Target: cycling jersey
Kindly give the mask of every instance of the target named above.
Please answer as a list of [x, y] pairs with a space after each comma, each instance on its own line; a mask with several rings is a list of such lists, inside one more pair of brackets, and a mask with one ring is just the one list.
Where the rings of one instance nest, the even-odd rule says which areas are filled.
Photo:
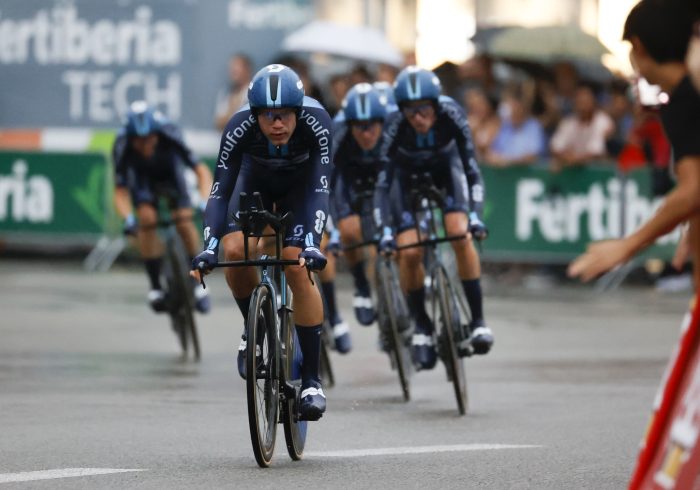
[[383, 166], [380, 153], [382, 139], [380, 138], [375, 148], [367, 151], [360, 148], [352, 134], [346, 122], [336, 117], [334, 127], [334, 137], [333, 154], [334, 168], [331, 181], [332, 214], [336, 220], [341, 220], [360, 211], [354, 208], [355, 200], [359, 190], [355, 187], [359, 180], [365, 181], [369, 179], [375, 183], [378, 175]]
[[157, 205], [157, 197], [161, 195], [168, 198], [171, 207], [190, 207], [190, 201], [183, 171], [185, 166], [194, 169], [198, 162], [197, 158], [184, 142], [182, 134], [178, 127], [171, 123], [167, 122], [161, 124], [156, 132], [159, 137], [153, 158], [146, 159], [131, 147], [129, 138], [124, 127], [118, 134], [112, 149], [115, 172], [115, 184], [119, 187], [127, 187], [130, 191], [134, 206], [144, 203]]
[[[381, 149], [380, 155], [384, 165], [378, 184], [381, 190], [382, 201], [378, 212], [380, 222], [385, 222], [390, 214], [389, 190], [399, 194], [400, 216], [399, 232], [414, 226], [409, 192], [411, 175], [429, 173], [437, 186], [445, 191], [446, 212], [481, 212], [483, 205], [484, 189], [480, 171], [474, 153], [474, 147], [466, 115], [461, 107], [452, 98], [440, 96], [436, 109], [436, 122], [426, 134], [419, 134], [414, 130], [401, 112], [389, 113], [384, 129], [384, 139]], [[391, 188], [396, 181], [396, 189]]]
[[230, 120], [223, 132], [212, 189], [204, 216], [205, 242], [211, 237], [219, 240], [222, 235], [241, 230], [234, 217], [239, 212], [240, 193], [260, 192], [266, 208], [282, 214], [290, 211], [294, 216], [285, 238], [285, 244], [302, 247], [313, 245], [318, 248], [328, 215], [330, 186], [332, 131], [331, 118], [326, 111], [315, 99], [304, 97], [304, 102], [298, 113], [296, 127], [287, 144], [279, 146], [272, 145], [262, 132], [253, 113], [248, 105], [243, 106]]

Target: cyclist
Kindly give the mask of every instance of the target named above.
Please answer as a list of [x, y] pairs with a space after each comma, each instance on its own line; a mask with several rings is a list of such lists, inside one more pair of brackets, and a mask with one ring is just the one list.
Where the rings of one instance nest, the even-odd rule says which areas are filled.
[[[325, 249], [330, 252], [339, 252], [343, 245], [350, 245], [362, 241], [359, 215], [352, 205], [356, 193], [353, 187], [358, 178], [369, 177], [375, 180], [381, 165], [378, 156], [383, 124], [389, 103], [393, 104], [393, 90], [388, 83], [378, 82], [372, 85], [365, 83], [356, 84], [347, 94], [340, 110], [334, 119], [335, 136], [333, 153], [334, 159], [334, 170], [331, 182], [331, 218], [326, 229], [329, 235]], [[373, 323], [376, 315], [371, 298], [371, 288], [366, 276], [366, 265], [360, 250], [352, 250], [345, 253], [354, 280], [355, 292], [353, 298], [354, 313], [359, 324], [368, 326]], [[330, 255], [328, 266], [321, 276], [322, 288], [332, 325], [336, 349], [344, 354], [352, 349], [348, 324], [343, 321], [336, 307], [334, 280], [336, 275]]]
[[[316, 100], [304, 95], [303, 83], [293, 69], [275, 63], [260, 70], [249, 85], [248, 102], [228, 122], [222, 136], [214, 182], [205, 212], [204, 223], [205, 250], [193, 260], [193, 270], [203, 262], [209, 268], [217, 263], [219, 246], [223, 244], [223, 254], [226, 260], [244, 260], [243, 235], [234, 217], [239, 210], [240, 193], [259, 192], [267, 209], [282, 213], [291, 211], [294, 219], [284, 238], [283, 259], [299, 260], [300, 266], [286, 267], [286, 276], [294, 295], [294, 314], [297, 333], [303, 357], [302, 369], [301, 414], [306, 420], [318, 420], [326, 409], [326, 402], [319, 376], [320, 340], [323, 311], [319, 290], [309, 281], [305, 268], [322, 270], [327, 261], [319, 248], [328, 213], [332, 135], [331, 121], [327, 112]], [[226, 279], [245, 321], [248, 315], [251, 294], [259, 281], [256, 267], [226, 268]], [[244, 330], [238, 356], [238, 368], [241, 376], [245, 377], [246, 334]], [[198, 278], [198, 270], [192, 273]]]
[[[136, 101], [130, 106], [125, 125], [120, 131], [113, 145], [113, 159], [115, 167], [115, 205], [117, 212], [124, 220], [124, 232], [137, 238], [139, 251], [144, 263], [151, 287], [147, 297], [150, 305], [156, 313], [167, 310], [167, 299], [161, 284], [161, 274], [163, 247], [155, 228], [158, 218], [158, 201], [160, 197], [166, 198], [178, 231], [190, 256], [194, 256], [200, 249], [199, 235], [192, 221], [193, 214], [184, 172], [185, 167], [191, 168], [197, 176], [199, 191], [204, 204], [212, 182], [211, 172], [205, 164], [200, 163], [185, 143], [179, 128], [143, 101]], [[197, 311], [209, 312], [210, 306], [208, 292], [193, 281]]]
[[[471, 238], [484, 239], [488, 231], [479, 216], [483, 203], [484, 190], [480, 173], [474, 154], [473, 144], [465, 113], [453, 99], [441, 95], [441, 84], [435, 73], [410, 65], [400, 73], [394, 85], [395, 98], [400, 110], [388, 116], [384, 129], [385, 137], [380, 156], [387, 162], [384, 176], [379, 181], [383, 203], [379, 212], [380, 220], [389, 213], [388, 193], [390, 189], [397, 197], [397, 237], [387, 227], [380, 242], [380, 250], [389, 251], [398, 246], [414, 243], [418, 240], [412, 210], [409, 192], [412, 174], [429, 172], [436, 185], [446, 191], [444, 217], [447, 235], [465, 235], [465, 239], [450, 242], [454, 250], [459, 274], [472, 315], [469, 338], [460, 340], [460, 355], [487, 354], [493, 343], [493, 334], [484, 322], [480, 281], [480, 260]], [[435, 366], [437, 355], [432, 335], [435, 328], [425, 310], [424, 269], [420, 247], [402, 250], [399, 255], [400, 280], [407, 296], [407, 302], [416, 323], [416, 329], [412, 341], [412, 354], [418, 369], [430, 369]]]

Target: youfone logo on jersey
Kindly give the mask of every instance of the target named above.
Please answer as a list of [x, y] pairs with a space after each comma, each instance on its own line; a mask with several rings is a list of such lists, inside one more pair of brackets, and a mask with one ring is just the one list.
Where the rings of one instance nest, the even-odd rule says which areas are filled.
[[254, 125], [256, 121], [252, 113], [242, 123], [231, 131], [227, 131], [221, 146], [217, 167], [218, 168], [223, 168], [224, 170], [228, 170], [227, 164], [231, 154], [241, 138], [245, 135], [246, 131]]
[[307, 124], [316, 137], [318, 142], [321, 156], [321, 164], [326, 165], [330, 164], [329, 147], [330, 140], [329, 139], [330, 131], [314, 116], [305, 110], [302, 110], [299, 119]]

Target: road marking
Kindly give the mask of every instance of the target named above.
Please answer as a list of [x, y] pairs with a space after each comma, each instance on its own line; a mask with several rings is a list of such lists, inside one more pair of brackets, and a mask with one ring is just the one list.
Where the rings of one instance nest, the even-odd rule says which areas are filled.
[[24, 472], [0, 474], [0, 483], [21, 482], [52, 479], [89, 476], [129, 472], [135, 472], [146, 471], [142, 469], [121, 469], [99, 468], [67, 468], [63, 469], [58, 469]]
[[424, 446], [412, 447], [377, 448], [344, 450], [321, 452], [311, 452], [305, 453], [306, 456], [313, 457], [326, 457], [330, 458], [379, 456], [420, 454], [450, 452], [479, 451], [513, 449], [532, 449], [544, 447], [539, 445], [519, 445], [497, 444], [465, 444], [459, 445]]

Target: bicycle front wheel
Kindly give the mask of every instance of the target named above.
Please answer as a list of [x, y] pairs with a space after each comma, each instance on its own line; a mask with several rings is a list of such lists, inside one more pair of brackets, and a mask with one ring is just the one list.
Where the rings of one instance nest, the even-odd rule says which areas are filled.
[[410, 385], [409, 381], [410, 369], [410, 352], [401, 331], [407, 330], [408, 326], [402, 324], [399, 314], [402, 310], [401, 299], [401, 290], [396, 288], [398, 280], [394, 275], [395, 271], [387, 259], [380, 258], [377, 263], [377, 277], [381, 307], [384, 311], [381, 316], [383, 325], [379, 327], [384, 329], [390, 344], [391, 355], [398, 374], [404, 401], [410, 401]]
[[274, 450], [279, 409], [279, 397], [278, 342], [274, 308], [270, 290], [265, 286], [259, 286], [253, 294], [247, 322], [246, 382], [249, 426], [254, 455], [259, 467], [266, 467], [270, 464]]
[[[297, 461], [302, 459], [306, 439], [308, 422], [298, 420], [297, 406], [298, 398], [290, 393], [286, 398], [283, 409], [283, 422], [286, 444], [288, 453], [291, 459]], [[295, 329], [289, 321], [283, 331], [285, 335], [285, 357], [284, 378], [290, 385], [294, 387], [294, 391], [298, 394], [301, 384], [301, 351], [298, 342]]]
[[439, 321], [440, 327], [438, 339], [438, 350], [448, 372], [448, 379], [452, 381], [460, 415], [465, 415], [467, 408], [467, 397], [466, 378], [462, 359], [458, 355], [455, 334], [460, 327], [459, 322], [459, 313], [452, 288], [444, 267], [436, 267], [432, 277], [432, 282], [435, 294], [434, 301], [438, 301]]

